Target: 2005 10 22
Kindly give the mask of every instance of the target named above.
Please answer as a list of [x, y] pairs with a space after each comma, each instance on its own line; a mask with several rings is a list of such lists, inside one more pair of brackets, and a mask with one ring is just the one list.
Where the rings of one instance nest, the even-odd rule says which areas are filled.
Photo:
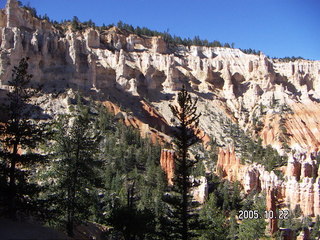
[[287, 219], [289, 215], [289, 211], [287, 210], [279, 210], [278, 213], [273, 212], [275, 211], [270, 210], [261, 212], [257, 210], [240, 210], [238, 214], [238, 218], [241, 220], [246, 219], [262, 219], [260, 218], [269, 219]]

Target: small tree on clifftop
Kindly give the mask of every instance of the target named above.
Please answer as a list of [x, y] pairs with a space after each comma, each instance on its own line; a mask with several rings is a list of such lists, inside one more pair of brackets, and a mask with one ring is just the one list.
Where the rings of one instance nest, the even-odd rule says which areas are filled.
[[190, 177], [191, 171], [197, 162], [196, 160], [191, 160], [188, 153], [189, 148], [200, 140], [197, 134], [200, 132], [197, 130], [200, 114], [196, 113], [197, 109], [196, 105], [198, 100], [192, 100], [191, 96], [183, 86], [183, 89], [179, 92], [177, 101], [179, 105], [169, 105], [174, 116], [178, 120], [178, 124], [176, 127], [174, 145], [175, 143], [175, 170], [174, 183], [170, 192], [165, 199], [169, 206], [168, 211], [169, 232], [170, 239], [181, 239], [186, 240], [191, 238], [197, 221], [197, 215], [194, 208], [190, 191], [195, 185]]

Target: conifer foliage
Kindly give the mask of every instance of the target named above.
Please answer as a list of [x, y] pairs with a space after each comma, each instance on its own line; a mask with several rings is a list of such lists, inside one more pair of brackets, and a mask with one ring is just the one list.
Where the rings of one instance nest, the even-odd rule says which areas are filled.
[[185, 88], [184, 86], [180, 92], [179, 92], [177, 100], [178, 105], [169, 105], [174, 116], [178, 120], [178, 124], [176, 127], [174, 145], [175, 143], [175, 174], [172, 188], [165, 200], [169, 205], [168, 219], [170, 226], [170, 238], [187, 240], [192, 238], [196, 224], [197, 216], [190, 192], [193, 187], [195, 187], [195, 184], [191, 177], [191, 171], [197, 162], [197, 160], [191, 160], [188, 151], [191, 146], [195, 144], [200, 140], [198, 136], [199, 132], [197, 129], [199, 121], [200, 114], [197, 114], [197, 100], [193, 100], [191, 96]]
[[43, 159], [41, 155], [26, 151], [26, 150], [35, 148], [41, 139], [43, 131], [41, 124], [37, 124], [36, 116], [39, 112], [39, 108], [32, 104], [31, 98], [41, 90], [33, 89], [29, 86], [32, 75], [28, 73], [28, 58], [22, 58], [18, 66], [15, 66], [12, 71], [12, 78], [9, 82], [11, 88], [7, 95], [6, 102], [0, 106], [3, 113], [4, 120], [4, 124], [0, 126], [0, 135], [1, 143], [0, 156], [2, 181], [1, 188], [4, 193], [1, 199], [4, 203], [5, 212], [12, 218], [16, 218], [16, 210], [21, 209], [25, 209], [30, 202], [30, 198], [37, 190], [29, 182], [32, 166], [35, 163]]
[[125, 126], [108, 113], [103, 106], [98, 106], [82, 97], [78, 96], [77, 105], [70, 107], [72, 113], [59, 116], [51, 126], [52, 137], [47, 140], [49, 147], [43, 150], [49, 152], [50, 160], [49, 164], [41, 170], [40, 182], [44, 183], [45, 191], [40, 195], [44, 203], [44, 217], [48, 225], [59, 228], [63, 228], [70, 236], [77, 236], [77, 226], [84, 224], [89, 221], [112, 226], [113, 231], [105, 234], [116, 239], [156, 239], [160, 231], [160, 216], [162, 215], [163, 203], [161, 199], [165, 185], [165, 178], [159, 164], [160, 148], [151, 144], [149, 139], [143, 139], [135, 129]]
[[52, 211], [58, 216], [57, 220], [65, 224], [68, 235], [73, 237], [74, 231], [74, 224], [81, 219], [87, 219], [90, 213], [88, 208], [94, 200], [93, 196], [98, 183], [98, 174], [97, 168], [101, 166], [97, 157], [98, 145], [97, 136], [94, 130], [94, 125], [89, 113], [89, 108], [81, 104], [80, 97], [78, 100], [77, 109], [72, 112], [70, 116], [63, 115], [59, 116], [58, 120], [53, 124], [52, 135], [53, 144], [51, 147], [52, 161], [51, 159], [50, 170], [46, 174], [46, 179], [50, 179], [50, 184], [48, 190], [50, 197], [46, 199], [52, 202]]

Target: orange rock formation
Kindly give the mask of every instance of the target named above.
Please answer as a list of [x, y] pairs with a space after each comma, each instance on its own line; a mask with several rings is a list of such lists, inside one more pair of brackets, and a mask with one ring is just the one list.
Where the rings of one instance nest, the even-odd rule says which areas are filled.
[[265, 171], [263, 166], [254, 164], [250, 165], [242, 165], [236, 156], [233, 148], [226, 149], [220, 149], [217, 165], [217, 172], [230, 181], [239, 181], [247, 193], [255, 189], [259, 189], [267, 191], [270, 188], [274, 189], [278, 200], [289, 204], [292, 210], [298, 205], [299, 205], [304, 215], [313, 216], [320, 215], [320, 178], [317, 172], [317, 168], [315, 164], [315, 160], [312, 160], [312, 154], [308, 153], [295, 154], [294, 156], [290, 156], [286, 173], [286, 182], [280, 179], [272, 172]]
[[[122, 121], [126, 126], [131, 126], [139, 130], [141, 134], [142, 137], [146, 137], [148, 136], [153, 143], [158, 143], [163, 144], [170, 141], [169, 140], [170, 138], [161, 132], [154, 128], [150, 127], [150, 125], [141, 121], [141, 120], [133, 116], [132, 116], [125, 112], [121, 111], [120, 107], [113, 103], [109, 101], [107, 101], [103, 102], [103, 104], [108, 110], [110, 112], [114, 114], [118, 120]], [[154, 121], [158, 121], [164, 125], [166, 124], [165, 120], [159, 115], [155, 114], [151, 107], [147, 109], [150, 114], [154, 119]]]
[[174, 170], [175, 166], [174, 165], [174, 150], [164, 149], [161, 151], [160, 164], [162, 169], [163, 169], [167, 176], [168, 183], [171, 185], [173, 184]]
[[242, 166], [240, 163], [240, 159], [236, 156], [233, 148], [224, 150], [220, 148], [219, 150], [217, 166], [217, 170], [219, 175], [226, 178], [230, 181], [235, 181], [240, 179], [239, 173]]
[[[310, 101], [308, 104], [298, 103], [294, 103], [289, 106], [293, 110], [293, 114], [288, 113], [283, 115], [285, 119], [285, 127], [287, 131], [288, 142], [289, 146], [296, 146], [298, 145], [302, 148], [309, 151], [317, 151], [320, 145], [320, 123], [318, 120], [318, 115], [320, 111], [320, 104], [315, 102]], [[264, 127], [260, 134], [264, 144], [266, 145], [270, 144], [274, 146], [280, 145], [279, 138], [279, 134], [282, 134], [279, 126], [280, 116], [279, 114], [267, 114], [266, 119], [265, 117]]]
[[278, 231], [278, 227], [276, 211], [276, 201], [275, 190], [271, 188], [270, 187], [267, 191], [266, 200], [266, 210], [268, 211], [272, 211], [273, 213], [273, 218], [268, 219], [269, 223], [269, 225], [268, 225], [270, 233], [273, 234]]

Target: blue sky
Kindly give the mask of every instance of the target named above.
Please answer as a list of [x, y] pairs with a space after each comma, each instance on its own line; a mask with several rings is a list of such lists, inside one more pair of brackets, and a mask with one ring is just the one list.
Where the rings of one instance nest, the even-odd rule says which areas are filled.
[[[290, 56], [301, 56], [309, 59], [320, 60], [320, 0], [170, 0], [87, 0], [21, 0], [25, 5], [29, 2], [31, 6], [36, 8], [39, 14], [47, 14], [52, 20], [70, 19], [77, 15], [82, 22], [91, 19], [98, 25], [116, 23], [120, 20], [134, 26], [145, 26], [153, 30], [164, 31], [169, 29], [169, 33], [183, 37], [188, 37], [192, 38], [197, 35], [210, 41], [217, 40], [230, 43], [234, 42], [236, 48], [251, 48], [263, 51], [266, 55], [279, 57]], [[0, 7], [4, 6], [6, 0], [0, 0]]]

